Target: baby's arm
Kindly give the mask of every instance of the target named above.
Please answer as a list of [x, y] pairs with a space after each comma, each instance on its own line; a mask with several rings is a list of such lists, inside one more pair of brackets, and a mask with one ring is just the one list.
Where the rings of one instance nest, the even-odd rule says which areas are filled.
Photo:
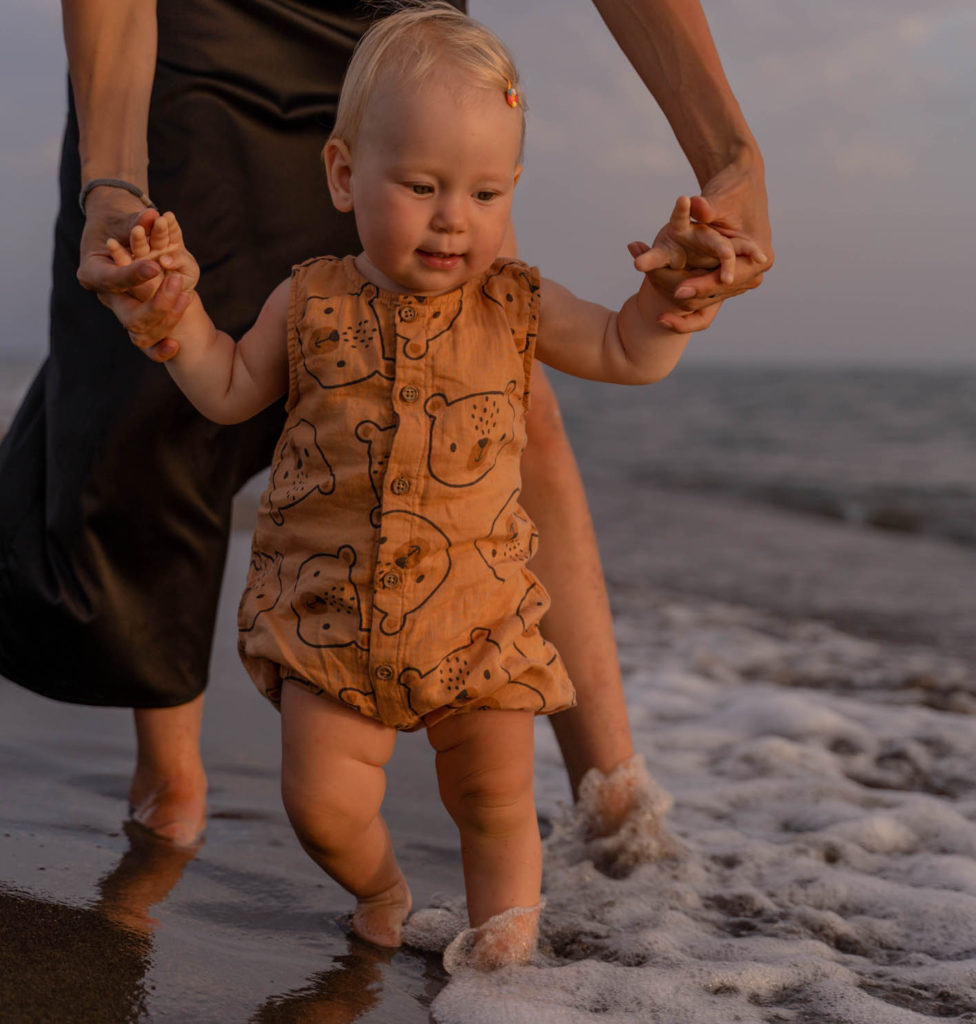
[[[288, 384], [287, 345], [287, 314], [290, 282], [286, 279], [272, 292], [251, 329], [237, 343], [227, 334], [218, 330], [206, 312], [197, 292], [191, 291], [188, 305], [169, 335], [178, 346], [177, 354], [166, 363], [167, 370], [199, 412], [218, 423], [236, 423], [248, 419], [286, 393]], [[155, 256], [169, 274], [181, 274], [185, 285], [192, 280], [195, 285], [196, 263], [183, 245], [181, 232], [174, 216], [168, 212], [161, 220], [168, 219], [165, 240], [161, 233], [155, 240], [165, 242]], [[134, 230], [130, 245], [137, 259], [136, 251], [155, 244], [154, 237], [138, 239]], [[119, 245], [111, 254], [116, 262], [129, 257]]]
[[637, 242], [629, 246], [637, 267], [646, 273], [639, 291], [630, 297], [616, 313], [598, 304], [581, 300], [556, 282], [544, 280], [541, 320], [536, 352], [539, 358], [552, 367], [579, 377], [623, 384], [647, 384], [661, 379], [673, 369], [683, 353], [689, 333], [709, 327], [719, 307], [715, 305], [688, 315], [653, 287], [648, 271], [661, 266], [687, 265], [689, 260], [722, 262], [724, 267], [734, 267], [735, 251], [726, 252], [729, 240], [705, 225], [691, 224], [687, 197], [680, 198], [666, 227], [659, 232], [653, 248]]

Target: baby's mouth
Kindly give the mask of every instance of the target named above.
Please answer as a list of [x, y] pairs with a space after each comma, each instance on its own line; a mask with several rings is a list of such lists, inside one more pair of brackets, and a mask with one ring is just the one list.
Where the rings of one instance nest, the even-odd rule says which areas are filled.
[[416, 251], [421, 260], [431, 267], [441, 269], [448, 269], [456, 266], [462, 258], [462, 254], [455, 253], [426, 251], [418, 248]]

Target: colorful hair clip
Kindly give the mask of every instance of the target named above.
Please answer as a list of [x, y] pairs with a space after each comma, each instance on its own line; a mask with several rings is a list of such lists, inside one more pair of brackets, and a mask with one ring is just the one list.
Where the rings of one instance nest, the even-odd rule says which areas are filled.
[[514, 108], [519, 105], [519, 97], [517, 91], [510, 81], [508, 81], [505, 96], [507, 102], [510, 107]]

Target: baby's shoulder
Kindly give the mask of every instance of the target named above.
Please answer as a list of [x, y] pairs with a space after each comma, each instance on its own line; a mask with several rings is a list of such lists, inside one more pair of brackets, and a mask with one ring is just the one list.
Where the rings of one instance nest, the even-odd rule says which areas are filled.
[[310, 258], [293, 266], [291, 270], [291, 290], [293, 297], [298, 298], [302, 296], [359, 296], [366, 292], [375, 293], [375, 287], [369, 286], [355, 268], [353, 255], [340, 257], [328, 255]]
[[326, 255], [309, 258], [292, 266], [291, 271], [291, 278], [294, 280], [316, 274], [330, 274], [341, 268], [343, 261], [341, 257]]
[[485, 277], [480, 290], [489, 300], [504, 306], [520, 306], [524, 308], [533, 308], [538, 304], [541, 287], [541, 279], [539, 269], [520, 260], [512, 258], [500, 258], [494, 262]]

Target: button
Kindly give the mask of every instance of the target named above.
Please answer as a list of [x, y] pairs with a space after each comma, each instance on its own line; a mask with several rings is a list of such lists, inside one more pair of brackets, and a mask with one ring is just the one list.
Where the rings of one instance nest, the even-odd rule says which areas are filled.
[[399, 495], [405, 495], [410, 491], [411, 485], [410, 481], [406, 478], [401, 476], [394, 479], [391, 484], [391, 489], [394, 494]]
[[401, 388], [400, 395], [401, 399], [407, 403], [414, 403], [420, 398], [420, 392], [418, 388], [412, 385], [408, 385]]
[[394, 670], [392, 666], [388, 664], [381, 664], [375, 668], [375, 673], [376, 678], [386, 681], [391, 680], [394, 675]]
[[408, 323], [413, 322], [417, 316], [417, 310], [411, 306], [404, 306], [399, 309], [399, 316], [402, 321]]
[[397, 573], [393, 572], [388, 572], [383, 577], [382, 582], [384, 587], [390, 589], [396, 588], [400, 585], [401, 579]]

